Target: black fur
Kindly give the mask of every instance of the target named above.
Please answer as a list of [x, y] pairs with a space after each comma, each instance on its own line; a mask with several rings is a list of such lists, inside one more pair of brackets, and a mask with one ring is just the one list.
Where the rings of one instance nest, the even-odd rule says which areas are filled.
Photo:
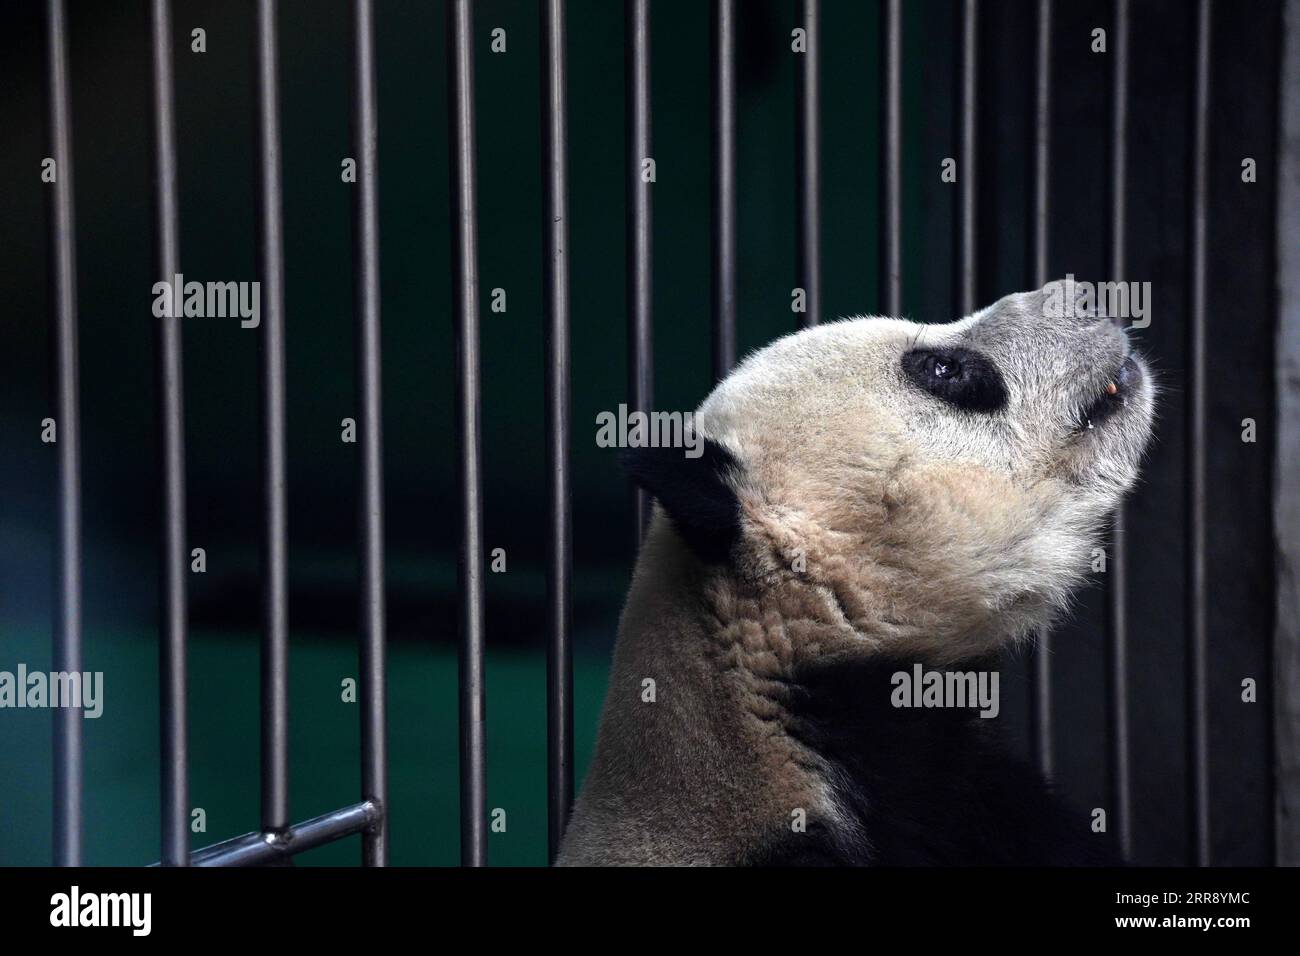
[[991, 360], [979, 352], [959, 347], [939, 349], [916, 349], [903, 354], [902, 368], [909, 379], [926, 392], [957, 408], [981, 412], [994, 412], [1004, 408], [1008, 400], [1008, 393], [1001, 374]]
[[687, 458], [684, 447], [650, 447], [628, 448], [622, 455], [623, 466], [632, 480], [656, 498], [668, 514], [678, 532], [700, 558], [708, 563], [725, 563], [740, 535], [739, 501], [726, 476], [739, 468], [734, 456], [718, 442], [704, 438], [702, 455], [696, 458]]
[[[911, 671], [911, 662], [844, 663], [816, 665], [797, 675], [792, 704], [799, 738], [832, 762], [838, 774], [836, 792], [857, 823], [857, 831], [810, 818], [807, 833], [793, 833], [787, 823], [774, 828], [771, 840], [748, 860], [755, 865], [1114, 865], [1120, 862], [1107, 835], [1091, 832], [1091, 814], [1071, 808], [1050, 792], [1039, 773], [1000, 750], [987, 721], [972, 709], [905, 709], [892, 707], [890, 676], [898, 670]], [[989, 669], [980, 664], [965, 669]]]

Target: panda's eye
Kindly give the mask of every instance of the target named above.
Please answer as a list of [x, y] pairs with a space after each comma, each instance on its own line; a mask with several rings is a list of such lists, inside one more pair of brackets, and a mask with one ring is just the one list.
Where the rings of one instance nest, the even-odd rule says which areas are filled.
[[902, 360], [903, 371], [911, 382], [935, 397], [954, 407], [972, 411], [991, 412], [1001, 409], [1007, 403], [1007, 391], [1002, 378], [995, 365], [987, 356], [969, 349], [955, 347], [943, 349], [915, 349], [904, 354]]
[[948, 379], [961, 375], [961, 366], [958, 359], [931, 354], [926, 360], [931, 374], [937, 378]]

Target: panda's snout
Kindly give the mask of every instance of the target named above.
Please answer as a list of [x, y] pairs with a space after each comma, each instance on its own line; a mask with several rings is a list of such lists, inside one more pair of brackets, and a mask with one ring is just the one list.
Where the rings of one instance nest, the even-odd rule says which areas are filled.
[[1126, 355], [1117, 372], [1108, 379], [1100, 394], [1082, 409], [1079, 416], [1079, 428], [1083, 430], [1093, 429], [1130, 404], [1141, 384], [1144, 373], [1140, 363], [1131, 353]]

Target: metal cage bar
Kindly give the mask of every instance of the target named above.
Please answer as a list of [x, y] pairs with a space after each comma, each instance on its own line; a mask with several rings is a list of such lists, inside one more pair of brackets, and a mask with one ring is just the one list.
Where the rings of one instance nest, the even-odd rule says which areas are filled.
[[564, 0], [545, 0], [541, 8], [542, 64], [542, 168], [544, 187], [544, 297], [546, 313], [545, 376], [547, 492], [548, 506], [547, 615], [548, 854], [555, 861], [574, 799], [573, 683], [571, 590], [572, 548], [569, 436], [570, 372], [569, 332], [570, 328], [567, 145], [566, 13]]
[[387, 794], [388, 764], [386, 729], [386, 648], [382, 416], [381, 301], [379, 255], [377, 124], [377, 99], [372, 0], [355, 0], [353, 13], [354, 73], [352, 132], [357, 169], [353, 233], [354, 285], [360, 438], [359, 459], [361, 563], [360, 604], [361, 777], [363, 799], [379, 808], [377, 822], [363, 835], [363, 865], [385, 866], [388, 858]]
[[[56, 170], [49, 194], [50, 292], [54, 333], [52, 340], [57, 466], [57, 504], [58, 520], [55, 561], [57, 570], [53, 640], [53, 667], [62, 672], [82, 671], [82, 544], [77, 307], [71, 113], [65, 0], [47, 0], [45, 9], [49, 140]], [[53, 716], [53, 862], [59, 866], [79, 866], [82, 861], [83, 736], [81, 710], [68, 707], [55, 709]]]
[[479, 335], [478, 260], [473, 83], [472, 5], [469, 0], [450, 0], [446, 5], [451, 133], [452, 265], [456, 365], [456, 405], [461, 513], [459, 561], [460, 703], [460, 788], [461, 864], [480, 867], [487, 864], [484, 657], [484, 614]]
[[885, 315], [898, 317], [902, 312], [902, 0], [884, 0], [881, 7], [883, 21], [881, 29], [881, 191], [880, 197], [881, 215], [880, 266], [881, 310]]
[[[164, 865], [183, 866], [189, 863], [188, 756], [187, 721], [187, 570], [182, 325], [178, 309], [176, 315], [164, 315], [157, 320], [157, 380], [163, 499], [163, 528], [161, 561], [162, 619], [160, 642], [161, 856]], [[151, 0], [151, 23], [154, 137], [155, 233], [155, 267], [158, 281], [170, 283], [180, 273], [176, 130], [173, 70], [171, 0]]]
[[1209, 781], [1207, 668], [1208, 648], [1206, 588], [1208, 584], [1206, 569], [1206, 345], [1209, 135], [1212, 0], [1199, 0], [1196, 10], [1195, 31], [1196, 40], [1191, 169], [1191, 219], [1188, 360], [1187, 472], [1189, 485], [1188, 496], [1188, 677], [1189, 777], [1192, 856], [1196, 865], [1205, 866], [1211, 863]]
[[712, 259], [712, 364], [714, 380], [719, 381], [727, 375], [735, 361], [737, 273], [736, 92], [736, 6], [734, 0], [714, 0], [712, 7], [712, 83]]
[[[1128, 694], [1127, 544], [1125, 537], [1125, 506], [1121, 501], [1114, 515], [1107, 583], [1107, 647], [1108, 651], [1107, 704], [1109, 740], [1108, 753], [1112, 813], [1118, 845], [1124, 858], [1129, 859], [1132, 853], [1131, 775]], [[1127, 262], [1127, 221], [1126, 204], [1129, 44], [1129, 0], [1115, 0], [1112, 79], [1110, 198], [1110, 270], [1113, 281], [1121, 281]]]
[[327, 813], [274, 833], [252, 832], [202, 849], [193, 854], [192, 865], [200, 867], [249, 866], [282, 863], [297, 854], [355, 834], [383, 829], [383, 811], [369, 800]]
[[[1036, 289], [1042, 289], [1048, 280], [1051, 102], [1051, 40], [1052, 0], [1039, 0], [1037, 7], [1034, 68], [1032, 257], [1033, 282]], [[1032, 657], [1034, 672], [1030, 685], [1032, 746], [1037, 764], [1044, 774], [1051, 775], [1054, 769], [1053, 725], [1051, 669], [1051, 633], [1045, 629], [1038, 634]], [[973, 303], [974, 288], [967, 291]], [[969, 311], [973, 304], [963, 307], [963, 311]]]
[[805, 291], [805, 311], [802, 315], [804, 326], [817, 325], [822, 319], [821, 233], [820, 38], [820, 0], [803, 0], [803, 20], [806, 48], [797, 73], [797, 103], [798, 146], [796, 152], [796, 176], [798, 184], [798, 220], [797, 269], [798, 280]]
[[[626, 202], [627, 212], [627, 362], [629, 411], [649, 412], [653, 403], [654, 386], [653, 363], [653, 247], [651, 183], [646, 180], [645, 165], [652, 159], [651, 108], [650, 0], [625, 0], [625, 71], [627, 174]], [[639, 548], [647, 527], [651, 511], [651, 497], [640, 487], [634, 489], [635, 539]]]
[[288, 680], [288, 608], [284, 319], [284, 277], [280, 119], [278, 87], [277, 3], [273, 0], [258, 0], [256, 11], [256, 59], [257, 97], [256, 146], [258, 174], [257, 207], [258, 267], [263, 297], [261, 335], [262, 461], [264, 528], [262, 547], [264, 620], [261, 653], [262, 830], [272, 833], [289, 827]]
[[976, 206], [977, 150], [978, 12], [977, 0], [961, 0], [961, 24], [959, 86], [960, 120], [959, 218], [958, 245], [958, 312], [966, 316], [975, 310], [977, 298]]

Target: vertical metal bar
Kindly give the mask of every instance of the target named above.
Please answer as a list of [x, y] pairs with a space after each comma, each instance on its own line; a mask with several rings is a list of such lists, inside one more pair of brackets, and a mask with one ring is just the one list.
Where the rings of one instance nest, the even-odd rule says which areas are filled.
[[719, 381], [727, 375], [735, 361], [737, 265], [736, 129], [736, 52], [735, 48], [736, 14], [734, 0], [713, 0], [712, 21], [712, 128], [713, 144], [712, 223], [712, 269], [713, 291], [712, 316], [712, 355], [714, 380]]
[[[1108, 705], [1110, 781], [1112, 817], [1119, 847], [1125, 859], [1131, 858], [1132, 848], [1128, 682], [1127, 562], [1125, 531], [1125, 507], [1121, 502], [1114, 515], [1108, 579]], [[1126, 205], [1129, 27], [1129, 0], [1116, 0], [1113, 46], [1110, 221], [1111, 280], [1122, 281], [1126, 267]]]
[[797, 257], [797, 270], [800, 284], [805, 290], [805, 311], [802, 316], [804, 327], [818, 324], [822, 317], [821, 268], [821, 199], [820, 70], [820, 0], [803, 0], [803, 25], [805, 30], [806, 48], [797, 77], [797, 103], [799, 143], [796, 154], [796, 174], [798, 182], [798, 205], [799, 239]]
[[977, 143], [976, 136], [977, 107], [978, 43], [977, 0], [962, 0], [961, 52], [960, 59], [960, 166], [958, 174], [959, 184], [959, 273], [958, 292], [959, 312], [964, 315], [974, 312], [977, 296], [976, 223]]
[[881, 312], [886, 315], [899, 316], [902, 312], [902, 183], [901, 179], [902, 157], [902, 0], [884, 0], [882, 7], [881, 51], [882, 77], [881, 193], [882, 227], [880, 251]]
[[359, 462], [361, 558], [360, 611], [362, 633], [360, 646], [362, 799], [376, 803], [381, 812], [378, 822], [363, 834], [363, 865], [386, 866], [388, 859], [389, 803], [387, 789], [385, 580], [384, 539], [381, 346], [381, 301], [379, 253], [377, 127], [377, 100], [372, 0], [354, 0], [354, 78], [352, 132], [357, 174], [354, 209], [354, 291], [360, 430]]
[[473, 78], [472, 8], [469, 0], [449, 0], [446, 7], [451, 130], [452, 254], [457, 378], [456, 401], [461, 517], [459, 565], [460, 607], [460, 796], [462, 865], [482, 866], [487, 864], [484, 661], [484, 628], [479, 340], [479, 319]]
[[[653, 312], [653, 260], [651, 183], [646, 180], [646, 162], [652, 159], [651, 129], [650, 0], [625, 0], [625, 71], [627, 171], [627, 304], [629, 411], [651, 411], [654, 390], [652, 316]], [[651, 512], [651, 497], [641, 488], [634, 489], [636, 543], [640, 546]]]
[[[76, 273], [70, 101], [66, 11], [63, 0], [47, 0], [46, 11], [49, 140], [56, 173], [49, 195], [51, 283], [57, 460], [58, 520], [56, 551], [57, 582], [53, 639], [53, 666], [56, 671], [78, 672], [82, 670], [82, 573], [80, 447]], [[82, 858], [82, 713], [76, 708], [57, 708], [53, 715], [53, 861], [58, 866], [80, 866]]]
[[274, 0], [257, 0], [257, 52], [258, 268], [261, 285], [261, 380], [264, 535], [262, 545], [264, 619], [261, 658], [262, 829], [267, 832], [280, 832], [290, 827], [288, 785], [288, 639], [286, 457], [284, 341], [284, 312], [281, 155], [278, 73], [277, 4]]
[[573, 802], [573, 740], [571, 614], [571, 537], [568, 416], [570, 393], [566, 31], [564, 0], [546, 0], [542, 5], [542, 114], [543, 178], [545, 185], [544, 243], [545, 247], [544, 287], [546, 310], [545, 371], [548, 496], [549, 512], [547, 579], [548, 656], [547, 665], [548, 724], [548, 848], [550, 860], [555, 861]]
[[[178, 313], [157, 319], [157, 371], [164, 520], [162, 548], [162, 624], [160, 650], [161, 805], [161, 863], [166, 866], [184, 866], [189, 864], [188, 756], [187, 725], [187, 634], [185, 473], [182, 336], [181, 318]], [[155, 258], [157, 281], [171, 283], [180, 270], [175, 109], [173, 69], [171, 0], [151, 0], [151, 19], [154, 116]]]
[[[1300, 563], [1300, 483], [1300, 391], [1292, 387], [1277, 387], [1276, 441], [1273, 466], [1274, 576], [1274, 632], [1268, 656], [1268, 668], [1275, 697], [1272, 719], [1268, 721], [1273, 772], [1273, 862], [1275, 866], [1300, 867], [1300, 709], [1300, 683], [1294, 679], [1300, 668], [1300, 593], [1295, 586], [1295, 569]], [[1275, 267], [1278, 316], [1273, 365], [1274, 382], [1281, 383], [1296, 373], [1295, 357], [1300, 354], [1300, 242], [1300, 176], [1293, 175], [1300, 152], [1300, 0], [1287, 0], [1282, 9], [1283, 32], [1279, 68], [1278, 166], [1293, 172], [1277, 178]]]
[[[1051, 98], [1051, 0], [1038, 0], [1035, 51], [1032, 261], [1034, 286], [1040, 290], [1048, 280]], [[1034, 671], [1030, 686], [1032, 743], [1037, 764], [1043, 773], [1049, 775], [1054, 771], [1051, 667], [1051, 633], [1045, 629], [1039, 633], [1032, 658]], [[974, 309], [974, 226], [965, 240], [970, 258], [968, 284], [964, 314]], [[968, 179], [970, 202], [973, 207], [974, 183]], [[967, 148], [974, 152], [973, 131], [969, 131], [971, 142]], [[973, 115], [963, 121], [973, 123]]]
[[1207, 664], [1208, 660], [1206, 546], [1206, 354], [1208, 194], [1211, 28], [1211, 0], [1200, 0], [1196, 9], [1196, 47], [1193, 125], [1190, 296], [1187, 444], [1188, 498], [1188, 659], [1189, 791], [1191, 795], [1191, 833], [1194, 862], [1202, 867], [1211, 863], [1209, 785]]
[[1048, 281], [1050, 137], [1051, 113], [1051, 28], [1052, 0], [1038, 0], [1036, 35], [1034, 109], [1033, 240], [1033, 282], [1041, 289]]

